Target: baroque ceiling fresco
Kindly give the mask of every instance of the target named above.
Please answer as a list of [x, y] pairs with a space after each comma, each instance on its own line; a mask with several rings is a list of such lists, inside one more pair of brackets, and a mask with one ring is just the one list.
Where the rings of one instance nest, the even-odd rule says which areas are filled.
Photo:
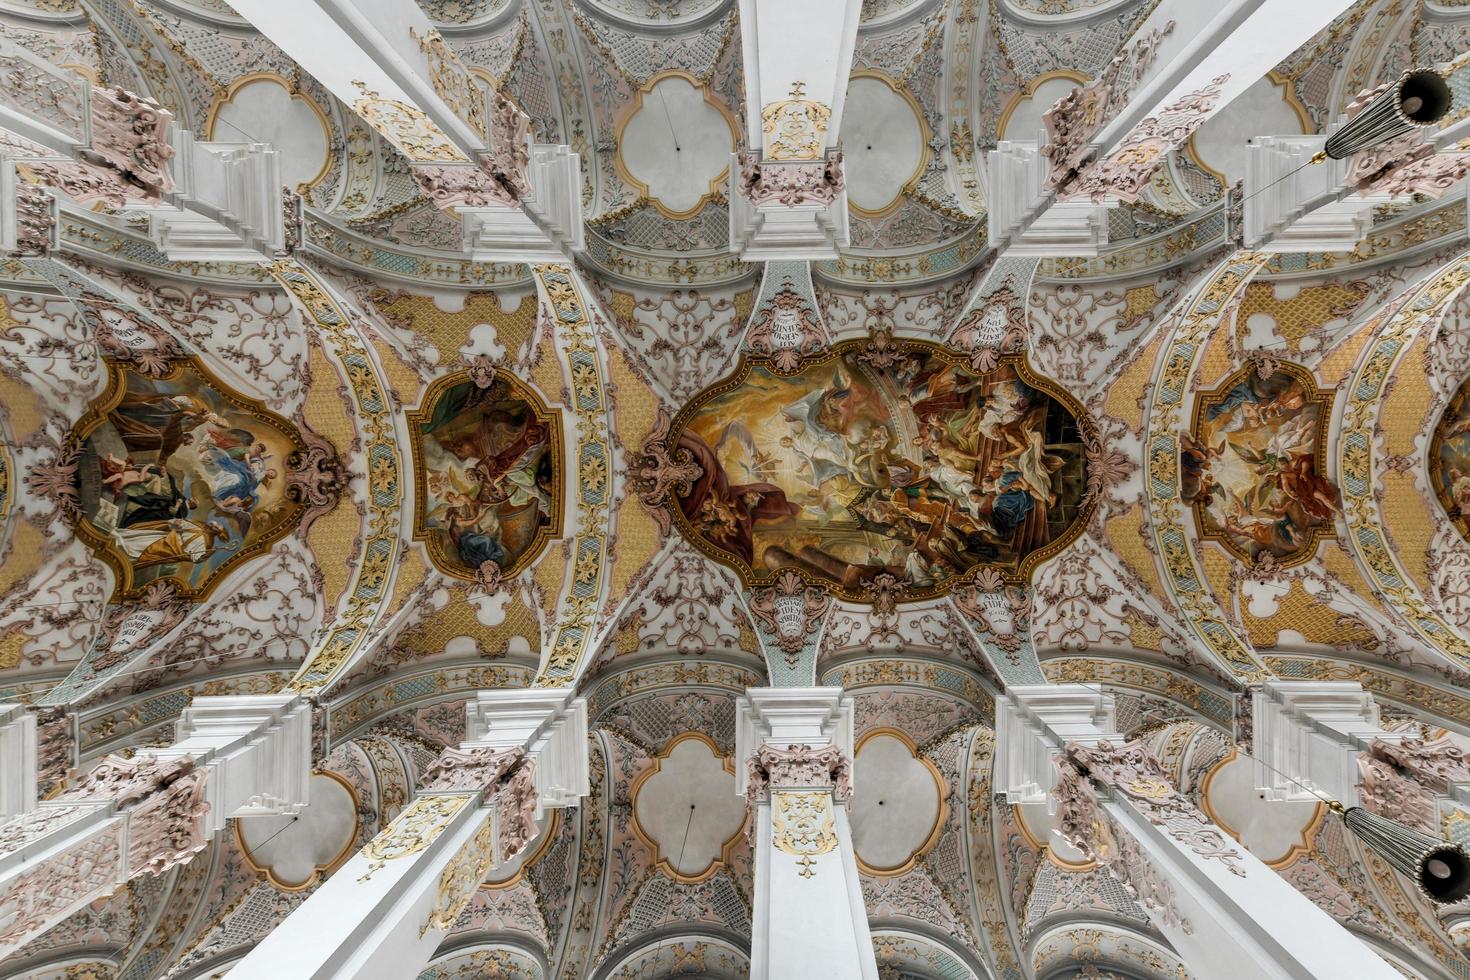
[[[921, 980], [1183, 979], [1196, 975], [1119, 859], [1069, 846], [1042, 805], [1011, 800], [999, 748], [1006, 690], [1091, 684], [1113, 696], [1117, 733], [1149, 750], [1181, 797], [1405, 977], [1470, 977], [1470, 904], [1434, 905], [1315, 800], [1261, 801], [1249, 752], [1252, 696], [1270, 681], [1354, 682], [1375, 699], [1385, 732], [1470, 752], [1470, 152], [1470, 6], [1460, 0], [1345, 1], [1271, 63], [1203, 77], [1189, 99], [1148, 112], [1151, 79], [1201, 32], [1172, 0], [864, 0], [853, 7], [850, 72], [761, 95], [746, 0], [407, 0], [433, 27], [411, 47], [443, 70], [409, 94], [483, 110], [455, 125], [295, 41], [255, 0], [0, 0], [0, 198], [0, 421], [0, 700], [35, 717], [41, 799], [73, 792], [106, 757], [145, 758], [184, 737], [195, 698], [294, 695], [310, 704], [311, 805], [296, 816], [242, 816], [165, 870], [125, 876], [29, 935], [39, 901], [0, 889], [0, 980], [196, 980], [225, 976], [421, 797], [440, 751], [463, 743], [478, 691], [569, 689], [586, 699], [589, 780], [581, 799], [538, 815], [530, 844], [471, 888], [417, 978], [643, 979], [750, 976], [760, 912], [742, 697], [750, 688], [840, 687], [851, 696], [852, 799], [843, 817], [880, 976]], [[1420, 65], [1440, 66], [1456, 96], [1441, 142], [1309, 169], [1321, 222], [1260, 224], [1248, 140], [1318, 140], [1358, 109], [1361, 95]], [[1399, 820], [1466, 844], [1465, 778]], [[819, 256], [760, 250], [779, 206], [832, 236]], [[509, 136], [460, 182], [465, 134]], [[1364, 792], [1403, 799], [1404, 771], [1380, 759]]]
[[832, 583], [840, 596], [862, 599], [878, 576], [887, 576], [916, 596], [941, 594], [952, 580], [983, 564], [1022, 579], [1039, 560], [1060, 549], [1080, 529], [1087, 478], [1082, 427], [1091, 425], [1069, 396], [1037, 377], [1019, 360], [1008, 360], [981, 374], [934, 345], [908, 344], [892, 351], [868, 349], [859, 341], [835, 345], [822, 360], [810, 359], [797, 375], [783, 378], [768, 361], [743, 362], [737, 374], [701, 394], [676, 420], [670, 456], [701, 473], [676, 494], [682, 529], [715, 555], [733, 564], [747, 583], [767, 581], [780, 569], [798, 567], [807, 577]]

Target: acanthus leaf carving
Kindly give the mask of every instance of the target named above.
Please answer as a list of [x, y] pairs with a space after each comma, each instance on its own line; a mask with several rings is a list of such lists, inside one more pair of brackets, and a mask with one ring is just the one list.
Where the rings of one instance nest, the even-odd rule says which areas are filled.
[[1137, 201], [1153, 176], [1165, 162], [1170, 152], [1184, 144], [1212, 113], [1220, 98], [1220, 90], [1231, 76], [1222, 74], [1203, 87], [1187, 94], [1136, 125], [1108, 157], [1086, 165], [1071, 179], [1058, 188], [1058, 200], [1069, 201], [1088, 199], [1098, 202], [1108, 199], [1132, 203]]
[[790, 667], [795, 668], [808, 637], [816, 632], [831, 605], [831, 597], [824, 588], [808, 584], [797, 572], [787, 569], [779, 573], [773, 585], [753, 589], [749, 606], [751, 614], [776, 640]]
[[755, 353], [770, 358], [773, 368], [784, 373], [794, 373], [799, 370], [803, 358], [820, 351], [827, 337], [811, 311], [798, 292], [788, 287], [779, 291], [755, 314], [746, 337], [746, 344]]
[[1171, 884], [1158, 874], [1131, 835], [1117, 827], [1099, 803], [1092, 785], [1083, 773], [1067, 760], [1058, 760], [1058, 780], [1054, 791], [1058, 813], [1058, 833], [1074, 847], [1107, 868], [1140, 905], [1154, 913], [1166, 926], [1192, 932], [1192, 926], [1179, 915]]
[[1101, 498], [1103, 494], [1109, 487], [1124, 483], [1137, 471], [1138, 465], [1122, 453], [1104, 444], [1098, 432], [1090, 427], [1084, 427], [1079, 431], [1084, 445], [1087, 469], [1087, 481], [1080, 505], [1085, 508]]
[[67, 706], [44, 706], [30, 709], [36, 718], [37, 760], [37, 778], [40, 795], [47, 797], [64, 786], [72, 770], [77, 750], [76, 716], [68, 711]]
[[160, 874], [188, 860], [209, 843], [204, 823], [209, 807], [205, 790], [210, 770], [198, 766], [190, 755], [163, 761], [151, 753], [128, 758], [110, 755], [78, 780], [77, 786], [59, 798], [66, 801], [109, 800], [129, 814], [129, 875]]
[[1244, 877], [1247, 871], [1239, 864], [1241, 854], [1227, 843], [1223, 833], [1198, 810], [1169, 780], [1156, 757], [1142, 741], [1135, 741], [1116, 746], [1104, 738], [1091, 747], [1072, 741], [1064, 746], [1063, 753], [1067, 760], [1096, 784], [1125, 799], [1139, 814], [1203, 859], [1219, 860], [1233, 874]]
[[106, 671], [127, 661], [132, 654], [164, 636], [182, 621], [193, 607], [191, 603], [177, 597], [178, 586], [174, 579], [161, 579], [148, 584], [137, 601], [111, 606], [104, 616], [95, 647], [101, 651], [91, 662], [93, 672]]
[[173, 115], [155, 101], [118, 87], [108, 88], [94, 87], [91, 94], [92, 142], [89, 149], [82, 151], [82, 157], [114, 170], [127, 182], [140, 189], [147, 200], [155, 201], [174, 187], [167, 163], [175, 153], [167, 135]]
[[1044, 187], [1055, 191], [1075, 179], [1089, 156], [1091, 138], [1123, 106], [1143, 76], [1156, 60], [1161, 41], [1173, 31], [1175, 24], [1171, 19], [1162, 29], [1154, 29], [1117, 54], [1092, 82], [1077, 87], [1057, 101], [1043, 116], [1048, 139], [1039, 152], [1048, 158], [1048, 171]]
[[688, 495], [693, 484], [705, 474], [688, 449], [669, 450], [667, 442], [673, 418], [663, 406], [658, 407], [653, 426], [643, 444], [640, 454], [631, 467], [630, 477], [641, 502], [649, 511], [665, 537], [670, 533], [672, 526], [671, 516], [667, 508], [675, 503], [670, 497]]
[[18, 258], [34, 258], [46, 256], [56, 242], [57, 223], [55, 199], [39, 185], [21, 181], [16, 190], [13, 203], [16, 223], [15, 247], [10, 250], [10, 256]]
[[428, 793], [483, 791], [487, 794], [494, 792], [503, 778], [526, 757], [521, 748], [499, 750], [487, 748], [463, 749], [450, 747], [443, 750], [425, 772], [420, 782], [421, 791]]
[[317, 518], [335, 509], [349, 480], [345, 465], [334, 446], [310, 427], [299, 410], [293, 420], [307, 448], [292, 451], [287, 457], [285, 492], [288, 499], [305, 507], [297, 533], [304, 535]]
[[738, 191], [756, 207], [770, 203], [791, 207], [806, 205], [830, 206], [846, 186], [841, 152], [834, 152], [821, 159], [806, 161], [784, 161], [760, 160], [753, 154], [742, 151], [738, 158], [740, 169]]
[[1001, 354], [1025, 350], [1029, 341], [1029, 329], [1023, 313], [1024, 305], [1013, 290], [1007, 286], [1003, 286], [990, 293], [983, 305], [967, 314], [952, 333], [949, 343], [970, 354], [971, 369], [978, 373], [989, 373], [997, 368]]
[[413, 176], [423, 194], [443, 211], [458, 207], [516, 206], [518, 200], [493, 176], [470, 164], [418, 165], [413, 168]]
[[1360, 777], [1358, 793], [1363, 806], [1371, 812], [1426, 833], [1437, 833], [1437, 804], [1433, 797], [1424, 791], [1424, 787], [1407, 777], [1391, 762], [1371, 751], [1359, 755], [1358, 762]]
[[495, 179], [515, 203], [531, 193], [532, 189], [529, 179], [530, 149], [530, 117], [506, 96], [497, 90], [490, 98], [490, 137], [492, 150], [490, 154], [481, 158], [481, 166]]
[[501, 860], [505, 861], [520, 853], [537, 834], [535, 815], [538, 797], [534, 776], [534, 764], [527, 760], [515, 768], [504, 778], [496, 796], [496, 805], [499, 819], [498, 846]]
[[1431, 741], [1420, 738], [1406, 738], [1397, 742], [1377, 738], [1370, 744], [1369, 753], [1391, 765], [1407, 778], [1433, 794], [1448, 794], [1455, 784], [1470, 783], [1470, 762], [1463, 751], [1447, 737]]
[[833, 799], [840, 802], [849, 799], [851, 787], [851, 762], [838, 746], [830, 744], [817, 749], [805, 744], [791, 745], [784, 749], [765, 743], [746, 761], [747, 781], [746, 799], [750, 803], [766, 800], [771, 791], [786, 788], [832, 787]]
[[56, 446], [55, 451], [50, 457], [34, 464], [26, 474], [26, 484], [29, 491], [36, 496], [51, 502], [66, 521], [73, 524], [81, 515], [78, 481], [78, 474], [82, 449], [81, 443], [73, 439], [65, 439]]

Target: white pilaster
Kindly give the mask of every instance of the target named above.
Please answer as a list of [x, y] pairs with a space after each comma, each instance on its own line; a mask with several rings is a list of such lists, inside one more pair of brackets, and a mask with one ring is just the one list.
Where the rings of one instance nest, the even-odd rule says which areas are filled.
[[861, 10], [859, 0], [740, 0], [740, 24], [746, 97], [745, 153], [732, 155], [730, 171], [730, 237], [732, 250], [745, 261], [834, 259], [849, 242], [846, 191], [838, 140]]
[[1117, 200], [1095, 203], [1091, 201], [1059, 202], [1038, 210], [1035, 204], [1045, 198], [1046, 159], [1040, 154], [1038, 140], [1003, 140], [984, 156], [985, 191], [988, 203], [987, 224], [989, 244], [1014, 257], [1095, 256], [1108, 242], [1108, 211], [1119, 205]]
[[1013, 685], [1007, 689], [1008, 696], [996, 699], [996, 790], [1004, 794], [1008, 803], [1033, 804], [1049, 801], [1056, 776], [1055, 760], [1058, 746], [1070, 740], [1091, 745], [1104, 738], [1121, 741], [1114, 728], [1115, 699], [1095, 685], [1069, 684], [1061, 685]]
[[175, 187], [157, 206], [148, 209], [151, 237], [168, 258], [175, 261], [220, 262], [269, 262], [286, 247], [279, 152], [267, 144], [251, 143], [197, 142], [189, 130], [175, 129], [172, 141], [175, 151], [172, 166]]
[[481, 690], [466, 706], [466, 738], [462, 749], [487, 748], [495, 749], [522, 748], [535, 766], [538, 796], [537, 811], [538, 820], [545, 807], [557, 808], [572, 805], [590, 792], [587, 743], [588, 727], [585, 699], [573, 697], [571, 689], [559, 688]]
[[33, 809], [37, 799], [37, 738], [35, 717], [21, 703], [0, 704], [0, 823]]
[[297, 695], [237, 695], [195, 698], [181, 714], [176, 731], [176, 743], [155, 753], [164, 760], [188, 756], [210, 771], [207, 785], [210, 808], [206, 823], [211, 834], [223, 830], [229, 817], [298, 813], [307, 805], [311, 770], [311, 709], [308, 701]]
[[[245, 814], [292, 812], [306, 804], [306, 789], [310, 774], [310, 706], [298, 696], [243, 696], [197, 698], [181, 717], [176, 744], [129, 760], [106, 759], [98, 769], [109, 774], [101, 780], [84, 776], [75, 790], [0, 824], [0, 922], [13, 923], [0, 947], [0, 959], [84, 905], [108, 894], [131, 877], [161, 871], [189, 858], [225, 826], [227, 817]], [[35, 766], [34, 738], [29, 757]]]
[[[584, 249], [579, 156], [566, 145], [529, 144], [526, 116], [497, 94], [487, 98], [484, 89], [414, 0], [307, 0], [289, 5], [274, 0], [240, 0], [233, 8], [401, 152], [435, 204], [462, 218], [465, 254], [476, 262], [562, 262]], [[514, 170], [513, 188], [500, 179]]]
[[1247, 169], [1244, 183], [1243, 242], [1247, 248], [1274, 253], [1337, 252], [1352, 250], [1371, 229], [1374, 209], [1390, 200], [1387, 194], [1361, 195], [1346, 183], [1350, 161], [1326, 159], [1310, 163], [1326, 141], [1326, 135], [1291, 137], [1258, 136], [1247, 144]]
[[847, 800], [852, 741], [852, 701], [835, 687], [749, 689], [737, 708], [737, 757], [752, 757], [759, 777], [738, 791], [754, 790], [758, 798], [747, 800], [754, 809], [755, 889], [750, 971], [752, 980], [782, 980], [789, 977], [825, 976], [877, 980], [877, 969], [848, 822]]
[[[987, 195], [992, 209], [999, 205], [1006, 213], [1003, 240], [991, 239], [1007, 254], [1039, 254], [1012, 250], [1050, 246], [1042, 255], [1094, 255], [1100, 242], [1090, 231], [1104, 214], [1097, 209], [1108, 201], [1135, 201], [1164, 159], [1202, 125], [1351, 5], [1351, 0], [1228, 0], [1222, 3], [1201, 3], [1196, 0], [1161, 0], [1133, 33], [1135, 47], [1122, 55], [1125, 64], [1106, 69], [1093, 84], [1095, 97], [1074, 103], [1062, 128], [1068, 133], [1064, 143], [1051, 148], [1057, 155], [1047, 167], [1052, 189], [1025, 187], [1025, 197], [1006, 203], [1005, 195], [1023, 190], [1014, 180], [995, 181], [994, 169], [1012, 165], [1001, 157], [991, 161], [993, 189]], [[1072, 213], [1052, 220], [1048, 212], [1060, 206], [1072, 206]], [[1107, 107], [1105, 118], [1096, 118], [1098, 103]], [[1041, 224], [1035, 236], [1027, 238], [1030, 227]]]
[[[447, 752], [449, 780], [429, 780], [413, 802], [363, 850], [354, 856], [231, 971], [232, 980], [334, 980], [414, 977], [421, 971], [479, 885], [494, 867], [514, 856], [529, 840], [516, 835], [515, 826], [527, 824], [532, 793], [535, 807], [573, 804], [588, 788], [586, 706], [569, 688], [480, 691], [466, 708], [466, 738], [458, 753]], [[473, 766], [499, 759], [511, 768], [489, 770], [490, 782], [453, 777], [455, 757]], [[520, 798], [517, 783], [504, 781], [515, 772], [532, 772], [534, 781]]]
[[1116, 835], [1127, 835], [1114, 855], [1126, 859], [1116, 869], [1141, 893], [1153, 895], [1145, 904], [1151, 918], [1199, 980], [1240, 980], [1259, 977], [1274, 980], [1337, 980], [1344, 977], [1391, 980], [1397, 973], [1324, 911], [1225, 834], [1154, 773], [1121, 759], [1112, 731], [1111, 701], [1098, 688], [1084, 684], [1012, 688], [998, 702], [998, 764], [1021, 774], [1007, 791], [1025, 792], [1039, 774], [1009, 760], [1034, 760], [1035, 754], [1015, 742], [1030, 735], [1051, 751], [1070, 745], [1095, 749], [1086, 778], [1098, 791], [1097, 804]]
[[[1267, 800], [1314, 800], [1327, 795], [1346, 806], [1365, 805], [1359, 790], [1362, 778], [1359, 760], [1362, 753], [1369, 751], [1375, 741], [1398, 744], [1410, 736], [1387, 730], [1381, 724], [1377, 702], [1356, 682], [1306, 681], [1269, 681], [1253, 694], [1253, 746], [1257, 786]], [[1466, 783], [1451, 782], [1450, 795], [1463, 804], [1470, 802]]]

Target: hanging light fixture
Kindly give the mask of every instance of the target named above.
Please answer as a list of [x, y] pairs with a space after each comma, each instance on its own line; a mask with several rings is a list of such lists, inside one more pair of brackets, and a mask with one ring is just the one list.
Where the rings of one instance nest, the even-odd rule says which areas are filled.
[[1453, 94], [1445, 78], [1432, 68], [1409, 69], [1370, 101], [1360, 112], [1327, 138], [1322, 153], [1333, 159], [1344, 159], [1363, 150], [1381, 145], [1415, 128], [1435, 124], [1448, 113], [1453, 104]]
[[1331, 801], [1328, 805], [1340, 815], [1348, 828], [1361, 842], [1383, 858], [1396, 869], [1417, 883], [1426, 897], [1438, 904], [1449, 904], [1470, 896], [1470, 854], [1463, 846], [1414, 829], [1356, 806], [1344, 808], [1339, 802]]

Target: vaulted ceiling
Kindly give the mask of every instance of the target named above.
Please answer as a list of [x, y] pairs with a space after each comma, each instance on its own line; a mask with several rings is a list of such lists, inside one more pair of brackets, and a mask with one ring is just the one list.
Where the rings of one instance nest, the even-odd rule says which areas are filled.
[[[302, 248], [273, 263], [168, 258], [129, 202], [63, 206], [53, 251], [0, 262], [0, 694], [68, 717], [77, 762], [167, 742], [191, 695], [306, 690], [318, 704], [320, 806], [300, 828], [246, 827], [168, 875], [138, 879], [0, 964], [0, 977], [217, 977], [403, 807], [431, 754], [460, 740], [464, 702], [479, 688], [577, 684], [593, 716], [593, 795], [547, 822], [525, 861], [481, 889], [425, 977], [746, 976], [753, 874], [733, 761], [735, 697], [800, 673], [857, 695], [860, 780], [898, 805], [853, 816], [879, 965], [897, 977], [1184, 977], [1184, 968], [1111, 873], [1049, 845], [1035, 815], [994, 799], [992, 694], [1010, 683], [1084, 681], [1115, 691], [1128, 733], [1148, 736], [1185, 787], [1228, 826], [1252, 788], [1228, 736], [1238, 692], [1263, 677], [1352, 679], [1431, 729], [1470, 735], [1470, 250], [1464, 189], [1385, 202], [1351, 251], [1251, 252], [1240, 247], [1228, 196], [1247, 170], [1246, 139], [1324, 133], [1364, 89], [1470, 50], [1470, 6], [1451, 0], [1360, 0], [1203, 126], [1107, 218], [1107, 245], [1096, 257], [1044, 257], [1011, 294], [1007, 357], [979, 366], [954, 333], [997, 267], [987, 234], [986, 155], [1000, 141], [1034, 139], [1050, 106], [1127, 51], [1158, 0], [864, 0], [842, 122], [850, 242], [835, 259], [796, 263], [740, 261], [730, 244], [729, 170], [748, 116], [736, 0], [419, 0], [470, 74], [528, 114], [533, 139], [576, 151], [586, 248], [568, 265], [472, 261], [458, 216], [426, 197], [401, 152], [221, 0], [0, 0], [0, 40], [80, 78], [153, 98], [200, 141], [273, 144], [304, 205]], [[1464, 909], [1436, 913], [1311, 806], [1250, 829], [1259, 854], [1412, 977], [1463, 976]], [[776, 367], [776, 326], [799, 336], [795, 366]], [[706, 803], [688, 832], [677, 814]]]

